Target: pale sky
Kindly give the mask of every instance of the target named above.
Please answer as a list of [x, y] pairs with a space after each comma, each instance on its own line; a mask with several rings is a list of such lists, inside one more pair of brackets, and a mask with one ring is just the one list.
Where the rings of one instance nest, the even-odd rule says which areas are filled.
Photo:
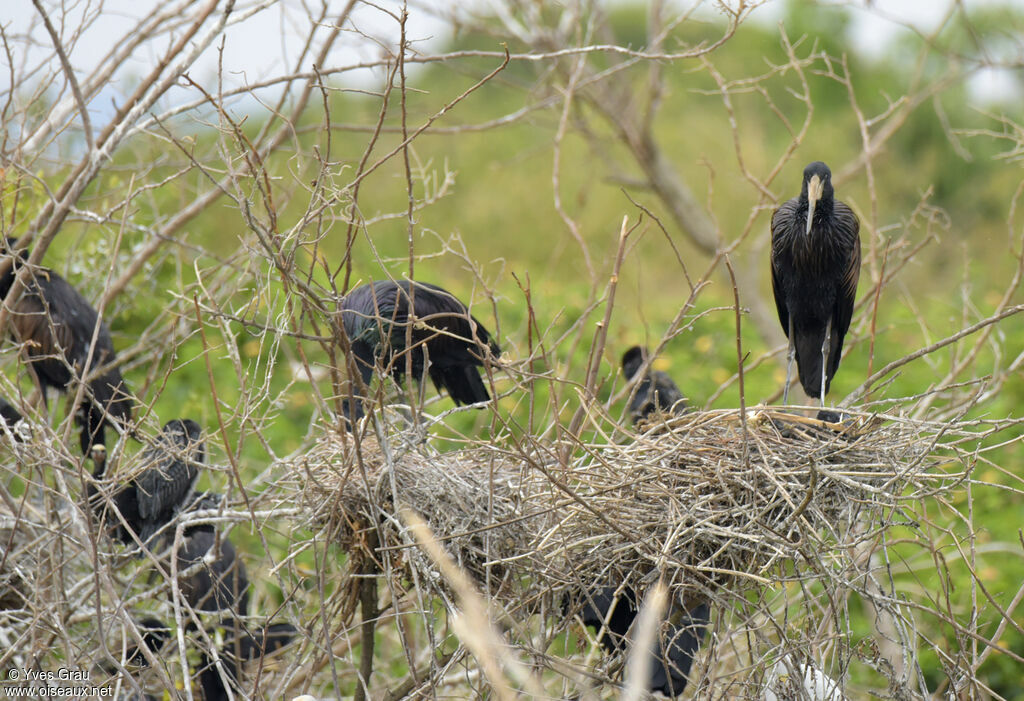
[[[238, 86], [283, 72], [283, 67], [293, 64], [308, 24], [303, 5], [315, 6], [320, 3], [301, 3], [297, 0], [246, 2], [239, 0], [233, 17], [237, 23], [227, 28], [223, 57], [225, 86]], [[855, 45], [866, 54], [878, 54], [898, 33], [910, 31], [897, 22], [904, 21], [928, 31], [946, 12], [954, 0], [870, 0], [871, 10], [865, 9], [865, 2], [839, 3], [853, 8], [852, 34]], [[131, 24], [128, 17], [139, 16], [154, 7], [166, 7], [172, 4], [166, 0], [104, 0], [105, 11], [103, 23], [91, 26], [70, 52], [70, 62], [80, 73], [97, 64], [109, 48], [108, 37], [123, 33]], [[34, 23], [33, 38], [39, 47], [16, 55], [15, 61], [39, 61], [52, 52], [49, 39], [41, 27], [31, 0], [6, 0], [0, 15], [9, 39], [26, 33]], [[383, 11], [400, 12], [401, 2], [380, 0], [379, 9], [361, 4], [353, 14], [353, 22], [365, 35], [381, 37], [390, 47], [397, 43], [397, 24]], [[414, 4], [410, 9], [409, 36], [418, 42], [420, 51], [438, 51], [450, 37], [450, 28]], [[328, 61], [332, 65], [348, 65], [380, 57], [382, 49], [364, 36], [348, 32]], [[120, 74], [124, 87], [114, 80], [105, 94], [91, 106], [102, 110], [130, 84], [130, 75], [141, 75], [165, 44], [148, 47], [144, 57]], [[1005, 72], [988, 71], [970, 85], [976, 100], [1017, 88]], [[84, 0], [44, 0], [45, 7], [59, 7], [62, 3], [70, 9], [66, 25], [60, 30], [65, 37], [97, 3]], [[208, 89], [214, 85], [218, 56], [216, 45], [205, 52], [191, 75], [205, 82]], [[335, 86], [357, 88], [379, 85], [379, 77], [366, 71], [347, 73], [331, 82]], [[755, 21], [772, 24], [781, 16], [782, 0], [771, 0], [752, 14]], [[345, 4], [340, 0], [328, 0], [335, 16]], [[240, 21], [249, 7], [270, 6]], [[998, 0], [963, 0], [968, 8]], [[169, 95], [168, 100], [184, 99], [183, 89]], [[477, 0], [478, 6], [487, 7], [495, 0]], [[0, 72], [0, 86], [8, 78], [6, 69]], [[444, 0], [423, 0], [427, 6]], [[61, 16], [54, 10], [51, 19], [56, 22]], [[710, 12], [715, 4], [707, 1]], [[1023, 7], [1024, 0], [1013, 0]]]

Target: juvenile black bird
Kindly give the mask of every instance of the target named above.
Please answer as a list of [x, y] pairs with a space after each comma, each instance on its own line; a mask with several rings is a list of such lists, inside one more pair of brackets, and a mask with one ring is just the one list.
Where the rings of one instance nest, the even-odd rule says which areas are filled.
[[143, 452], [141, 460], [147, 467], [129, 486], [134, 488], [139, 517], [137, 535], [152, 549], [154, 536], [173, 519], [191, 493], [199, 474], [199, 467], [205, 460], [205, 449], [199, 424], [190, 419], [177, 419], [166, 422], [154, 444]]
[[[377, 364], [401, 383], [407, 367], [406, 352], [411, 355], [412, 376], [419, 382], [428, 373], [437, 391], [446, 390], [457, 405], [488, 401], [490, 396], [478, 370], [489, 356], [495, 358], [500, 355], [500, 349], [486, 328], [470, 314], [465, 305], [450, 293], [438, 286], [422, 282], [382, 280], [360, 286], [344, 297], [339, 304], [343, 327], [350, 343], [352, 355], [364, 385], [369, 386]], [[407, 348], [406, 343], [410, 320], [410, 306], [416, 315], [411, 334], [412, 344]], [[356, 406], [356, 419], [362, 415], [361, 405]]]
[[[224, 641], [218, 650], [224, 672], [223, 677], [205, 648], [200, 651], [199, 679], [206, 701], [216, 701], [229, 698], [225, 678], [231, 686], [236, 686], [241, 674], [242, 663], [272, 652], [290, 643], [296, 632], [294, 626], [286, 623], [270, 624], [260, 631], [250, 632], [243, 622], [249, 607], [249, 582], [246, 569], [230, 539], [208, 523], [185, 527], [182, 547], [177, 552], [177, 570], [184, 576], [180, 583], [180, 591], [185, 602], [195, 611], [216, 614], [220, 617], [219, 627], [224, 631]], [[221, 495], [207, 493], [200, 496], [188, 507], [188, 511], [217, 509], [222, 499]]]
[[[26, 282], [24, 291], [11, 307], [11, 326], [14, 337], [22, 346], [25, 359], [39, 385], [44, 404], [48, 387], [63, 392], [68, 391], [74, 378], [87, 379], [85, 395], [77, 418], [82, 428], [79, 447], [87, 457], [93, 445], [105, 442], [105, 428], [112, 420], [123, 428], [131, 421], [132, 396], [118, 369], [107, 366], [117, 360], [109, 330], [89, 303], [61, 276], [48, 269], [36, 267]], [[23, 251], [0, 278], [0, 299], [6, 298], [17, 275], [28, 259], [28, 251]], [[17, 239], [7, 238], [5, 253], [12, 254]]]
[[[101, 490], [92, 482], [87, 485], [87, 497], [91, 508], [99, 523], [99, 530], [127, 546], [135, 543], [134, 535], [140, 531], [140, 520], [136, 491], [133, 485], [123, 485], [109, 486]], [[90, 453], [95, 466], [92, 475], [95, 482], [100, 482], [105, 476], [107, 464], [107, 451], [104, 444], [95, 444]]]
[[[668, 624], [656, 638], [650, 652], [652, 656], [649, 676], [646, 686], [650, 692], [657, 691], [671, 698], [681, 695], [686, 688], [693, 659], [703, 639], [711, 615], [707, 603], [700, 603], [686, 613], [680, 609], [670, 613]], [[600, 631], [598, 641], [609, 654], [625, 649], [629, 631], [638, 615], [637, 599], [633, 589], [625, 588], [620, 593], [614, 585], [598, 589], [585, 601], [580, 614], [583, 623]]]
[[[628, 408], [630, 417], [634, 426], [654, 412], [682, 414], [686, 409], [685, 398], [679, 388], [667, 373], [650, 368], [639, 381]], [[625, 352], [622, 358], [622, 367], [627, 381], [633, 381], [648, 356], [648, 350], [640, 346], [633, 346]]]
[[851, 323], [860, 269], [861, 254], [858, 218], [847, 205], [835, 200], [830, 169], [823, 162], [814, 162], [805, 167], [800, 195], [782, 204], [773, 214], [771, 224], [772, 239], [771, 268], [773, 291], [781, 325], [789, 340], [786, 387], [783, 402], [787, 402], [793, 360], [796, 360], [801, 384], [808, 396], [820, 398], [822, 405], [840, 361], [844, 339]]

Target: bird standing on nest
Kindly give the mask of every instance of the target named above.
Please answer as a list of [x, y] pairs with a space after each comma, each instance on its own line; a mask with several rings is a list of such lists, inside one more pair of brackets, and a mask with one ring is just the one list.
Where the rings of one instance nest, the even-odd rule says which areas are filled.
[[[486, 328], [470, 314], [466, 306], [452, 294], [438, 286], [422, 282], [382, 280], [360, 286], [341, 299], [339, 309], [344, 330], [350, 344], [352, 359], [366, 387], [370, 384], [375, 368], [379, 367], [400, 383], [407, 369], [407, 358], [411, 358], [411, 374], [420, 383], [427, 373], [438, 391], [446, 390], [456, 405], [471, 404], [490, 400], [490, 395], [477, 369], [500, 354], [500, 349]], [[361, 401], [356, 399], [355, 418], [362, 417]], [[411, 345], [406, 345], [411, 323]], [[346, 401], [346, 415], [351, 412]]]
[[[55, 272], [39, 267], [32, 270], [21, 296], [12, 302], [11, 313], [12, 333], [23, 349], [27, 364], [38, 382], [45, 406], [48, 387], [63, 392], [68, 391], [74, 379], [86, 380], [86, 386], [78, 420], [83, 427], [80, 439], [82, 453], [88, 456], [94, 444], [105, 442], [105, 426], [112, 421], [125, 428], [131, 419], [132, 397], [118, 369], [110, 366], [116, 359], [109, 329], [89, 303], [65, 280]], [[14, 256], [11, 265], [0, 278], [0, 299], [6, 298], [16, 277], [28, 259], [28, 251], [22, 251], [20, 256]], [[8, 237], [5, 252], [12, 255], [17, 240]]]
[[[638, 382], [629, 405], [629, 415], [634, 426], [654, 412], [682, 414], [686, 409], [685, 398], [677, 385], [668, 374], [659, 370], [649, 369]], [[622, 358], [622, 367], [627, 381], [633, 381], [648, 357], [648, 350], [640, 346], [633, 346], [625, 352]]]
[[786, 383], [783, 402], [787, 402], [793, 361], [795, 357], [801, 384], [809, 396], [819, 398], [822, 404], [840, 362], [844, 338], [851, 323], [860, 269], [861, 254], [858, 218], [847, 205], [834, 199], [830, 169], [823, 162], [814, 162], [805, 167], [800, 195], [782, 204], [773, 214], [771, 224], [772, 239], [771, 262], [772, 285], [780, 321], [789, 341]]

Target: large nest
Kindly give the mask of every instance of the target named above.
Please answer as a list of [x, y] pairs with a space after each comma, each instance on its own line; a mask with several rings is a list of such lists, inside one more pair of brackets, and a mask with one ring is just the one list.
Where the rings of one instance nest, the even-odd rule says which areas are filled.
[[[484, 571], [497, 561], [518, 556], [531, 537], [529, 519], [519, 518], [523, 512], [523, 468], [495, 452], [484, 453], [478, 450], [443, 453], [429, 452], [425, 446], [383, 449], [375, 438], [365, 439], [357, 446], [351, 438], [329, 433], [295, 466], [306, 479], [305, 498], [316, 517], [336, 531], [343, 547], [350, 549], [361, 542], [370, 524], [383, 523], [405, 532], [397, 515], [403, 505], [417, 510], [441, 539], [461, 567], [485, 580]], [[419, 562], [430, 580], [436, 579], [434, 572], [413, 553], [415, 561]], [[485, 524], [501, 524], [499, 528], [486, 528]], [[503, 569], [492, 569], [492, 576]]]
[[[536, 594], [572, 591], [584, 584], [651, 581], [660, 574], [682, 597], [727, 586], [734, 590], [802, 572], [799, 561], [811, 551], [821, 561], [830, 548], [843, 549], [866, 532], [849, 527], [866, 508], [873, 515], [888, 513], [914, 490], [952, 476], [931, 473], [929, 455], [935, 428], [902, 420], [855, 413], [839, 425], [758, 408], [743, 416], [736, 410], [697, 412], [652, 422], [629, 443], [586, 446], [567, 466], [535, 456], [556, 454], [537, 445], [527, 457], [485, 443], [456, 453], [434, 454], [421, 447], [384, 452], [376, 440], [364, 440], [359, 451], [349, 437], [328, 436], [296, 466], [306, 478], [305, 497], [316, 518], [337, 527], [343, 544], [350, 547], [361, 530], [376, 523], [388, 552], [415, 552], [415, 543], [399, 515], [405, 504], [419, 512], [454, 558], [480, 582], [501, 583], [508, 600], [520, 604]], [[437, 573], [423, 557], [402, 560], [423, 581], [438, 581]]]

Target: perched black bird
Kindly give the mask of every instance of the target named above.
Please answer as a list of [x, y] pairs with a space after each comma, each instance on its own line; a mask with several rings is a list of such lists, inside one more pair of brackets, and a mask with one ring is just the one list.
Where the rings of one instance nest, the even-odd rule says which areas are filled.
[[[628, 408], [630, 417], [634, 426], [654, 412], [682, 414], [686, 409], [685, 398], [679, 388], [667, 373], [653, 369], [648, 369], [647, 373], [640, 379]], [[625, 352], [622, 358], [622, 366], [627, 381], [633, 381], [648, 356], [647, 349], [640, 346], [633, 346]]]
[[[693, 659], [703, 639], [710, 616], [710, 609], [706, 603], [701, 603], [685, 613], [678, 611], [669, 616], [668, 628], [657, 636], [651, 649], [652, 661], [647, 689], [652, 692], [659, 692], [669, 697], [680, 696], [686, 688]], [[580, 615], [583, 623], [600, 631], [598, 641], [610, 654], [625, 649], [628, 633], [638, 615], [637, 599], [633, 589], [625, 588], [620, 593], [616, 587], [608, 586], [599, 589], [585, 601]]]
[[234, 616], [247, 614], [249, 599], [248, 591], [249, 583], [244, 563], [238, 558], [236, 550], [228, 537], [220, 534], [211, 526], [196, 526], [185, 529], [183, 545], [176, 553], [178, 573], [189, 573], [180, 583], [180, 590], [185, 601], [196, 611], [219, 612]]
[[142, 541], [151, 547], [153, 538], [165, 525], [169, 523], [188, 498], [198, 478], [200, 465], [205, 461], [205, 449], [199, 424], [190, 419], [176, 419], [166, 423], [154, 444], [145, 450], [141, 459], [148, 466], [130, 485], [135, 490], [139, 519], [137, 534]]
[[807, 395], [820, 398], [822, 404], [840, 362], [844, 337], [851, 323], [860, 269], [859, 219], [847, 205], [835, 200], [830, 169], [823, 162], [814, 162], [805, 167], [800, 195], [782, 204], [773, 214], [771, 225], [772, 238], [771, 269], [774, 295], [781, 324], [789, 340], [785, 404], [788, 398], [792, 362], [795, 356], [801, 383]]
[[[85, 396], [77, 417], [83, 428], [79, 444], [84, 455], [89, 455], [92, 445], [105, 442], [105, 426], [112, 420], [124, 427], [131, 421], [132, 396], [118, 369], [111, 367], [97, 373], [97, 369], [106, 367], [117, 359], [107, 325], [99, 320], [97, 312], [68, 282], [55, 272], [39, 267], [33, 270], [20, 297], [12, 303], [11, 317], [13, 336], [22, 346], [26, 361], [37, 380], [45, 404], [48, 387], [63, 392], [68, 391], [74, 378], [87, 379]], [[24, 250], [0, 278], [0, 299], [6, 298], [17, 275], [27, 261], [28, 253]], [[6, 242], [8, 255], [14, 250], [16, 239], [8, 238]]]
[[[339, 302], [342, 323], [350, 344], [353, 357], [364, 384], [369, 386], [374, 370], [379, 365], [400, 383], [407, 369], [406, 352], [411, 355], [412, 375], [420, 382], [427, 373], [438, 391], [445, 389], [457, 405], [488, 401], [490, 396], [477, 368], [482, 367], [488, 355], [498, 357], [500, 350], [485, 327], [471, 315], [465, 305], [450, 293], [438, 286], [422, 282], [382, 280], [361, 286], [351, 291]], [[412, 344], [407, 348], [406, 343], [410, 322], [410, 306], [416, 315], [411, 334]], [[361, 406], [357, 406], [356, 419], [362, 415]]]
[[[125, 545], [135, 544], [133, 533], [137, 535], [141, 528], [137, 495], [134, 487], [129, 485], [120, 485], [101, 492], [92, 482], [87, 487], [87, 497], [90, 505], [99, 522], [99, 529]], [[107, 451], [105, 445], [100, 443], [93, 446], [90, 454], [94, 463], [93, 478], [97, 483], [104, 478], [107, 464]]]
[[[199, 465], [205, 461], [204, 445], [201, 439], [201, 428], [195, 421], [188, 419], [175, 419], [165, 424], [155, 442], [141, 454], [140, 460], [147, 468], [127, 485], [119, 485], [101, 494], [94, 485], [89, 484], [88, 497], [94, 511], [101, 522], [101, 528], [109, 531], [114, 538], [127, 545], [135, 544], [137, 538], [151, 549], [155, 546], [154, 538], [159, 531], [172, 521], [177, 512], [186, 505], [199, 473]], [[104, 445], [98, 442], [90, 452], [95, 465], [92, 478], [99, 482], [105, 475], [107, 453]], [[111, 510], [112, 505], [121, 516]]]

